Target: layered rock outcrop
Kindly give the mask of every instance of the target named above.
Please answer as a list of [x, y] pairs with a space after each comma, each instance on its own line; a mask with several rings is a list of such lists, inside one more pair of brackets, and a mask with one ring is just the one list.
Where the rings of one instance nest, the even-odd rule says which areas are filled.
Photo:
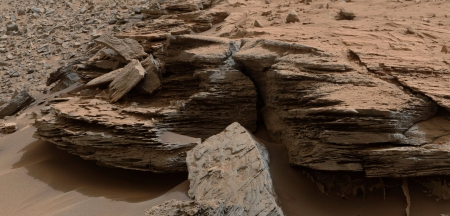
[[[412, 51], [406, 42], [422, 39], [443, 37], [443, 30], [428, 34], [429, 29], [415, 29], [390, 22], [385, 28], [401, 28], [404, 35], [394, 32], [388, 37], [398, 42], [380, 42], [380, 52], [374, 52], [373, 45], [364, 40], [385, 40], [381, 36], [359, 26], [353, 28], [344, 23], [343, 27], [351, 29], [346, 35], [334, 29], [328, 36], [342, 38], [342, 45], [330, 39], [331, 47], [313, 45], [286, 42], [272, 39], [227, 39], [249, 36], [243, 28], [250, 14], [238, 11], [229, 13], [220, 9], [209, 9], [216, 1], [166, 1], [160, 5], [156, 3], [141, 12], [149, 18], [133, 24], [133, 28], [117, 34], [116, 40], [106, 35], [95, 39], [100, 44], [90, 49], [95, 51], [89, 59], [81, 59], [71, 63], [79, 77], [89, 87], [53, 106], [55, 113], [37, 122], [37, 137], [51, 141], [75, 154], [113, 166], [135, 169], [158, 171], [186, 171], [184, 153], [199, 142], [189, 142], [183, 145], [160, 148], [172, 155], [158, 165], [156, 160], [119, 153], [120, 148], [152, 149], [161, 147], [162, 143], [159, 137], [167, 131], [193, 137], [206, 138], [221, 131], [232, 122], [238, 122], [250, 130], [254, 130], [257, 116], [257, 89], [261, 106], [260, 112], [273, 139], [287, 146], [291, 164], [320, 170], [365, 172], [368, 177], [401, 177], [450, 174], [446, 157], [448, 150], [446, 118], [449, 109], [446, 80], [449, 73], [447, 60], [437, 62], [424, 51], [426, 46], [420, 42], [419, 53], [425, 55], [418, 58]], [[125, 90], [111, 101], [112, 87], [105, 86], [116, 79], [130, 61], [138, 60], [147, 75], [134, 77], [136, 86], [123, 85]], [[218, 22], [216, 29], [207, 34], [219, 37], [189, 35], [194, 32], [203, 32]], [[101, 141], [99, 136], [86, 136], [93, 131], [103, 131], [111, 140]], [[58, 74], [76, 73], [65, 66], [48, 81], [53, 84]], [[265, 33], [279, 34], [275, 27], [266, 29], [260, 37], [271, 38]], [[86, 121], [93, 127], [79, 127]], [[96, 144], [89, 146], [82, 138]], [[115, 44], [123, 49], [114, 48]]]
[[145, 215], [206, 215], [210, 216], [214, 215], [267, 216], [284, 215], [276, 203], [276, 196], [273, 188], [269, 170], [269, 156], [267, 151], [264, 146], [258, 143], [247, 130], [238, 123], [233, 123], [222, 132], [205, 140], [204, 142], [187, 152], [187, 161], [190, 185], [189, 196], [196, 201], [169, 201], [159, 206], [153, 208], [147, 211]]
[[[438, 107], [434, 101], [419, 92], [406, 89], [397, 83], [385, 81], [363, 67], [350, 61], [345, 57], [322, 51], [316, 48], [275, 41], [261, 40], [243, 40], [243, 47], [232, 57], [244, 65], [247, 73], [254, 81], [264, 101], [263, 116], [270, 133], [274, 139], [287, 145], [291, 164], [305, 166], [315, 169], [327, 170], [363, 171], [370, 177], [393, 176], [397, 177], [444, 174], [447, 161], [438, 154], [445, 155], [447, 151], [445, 145], [429, 146], [423, 144], [433, 142], [431, 138], [420, 141], [412, 137], [422, 132], [413, 131], [415, 127], [422, 128], [423, 122], [435, 115]], [[434, 164], [442, 164], [438, 169]]]
[[[99, 85], [98, 90], [85, 89], [81, 98], [74, 97], [68, 98], [52, 106], [53, 114], [37, 121], [35, 125], [38, 129], [35, 136], [41, 139], [49, 141], [70, 152], [90, 160], [95, 160], [104, 165], [124, 168], [162, 172], [186, 171], [185, 152], [198, 144], [198, 140], [184, 138], [179, 142], [166, 142], [160, 138], [166, 133], [170, 132], [193, 137], [206, 138], [221, 131], [232, 122], [238, 122], [253, 131], [256, 126], [256, 108], [257, 92], [251, 80], [238, 70], [232, 68], [229, 60], [236, 47], [235, 42], [224, 39], [190, 36], [177, 36], [172, 39], [171, 45], [164, 54], [154, 53], [158, 60], [165, 63], [165, 70], [161, 74], [161, 89], [151, 95], [138, 91], [140, 84], [136, 85], [136, 92], [131, 91], [116, 103], [110, 103], [110, 94], [116, 91], [110, 87], [115, 82], [119, 84], [125, 80], [117, 76], [107, 90]], [[128, 72], [127, 65], [119, 74]], [[139, 64], [136, 59], [129, 64]], [[112, 94], [116, 102], [116, 94]], [[142, 68], [152, 69], [146, 66]], [[141, 82], [145, 82], [145, 76]], [[81, 75], [85, 72], [80, 70]], [[90, 73], [92, 79], [94, 74]]]

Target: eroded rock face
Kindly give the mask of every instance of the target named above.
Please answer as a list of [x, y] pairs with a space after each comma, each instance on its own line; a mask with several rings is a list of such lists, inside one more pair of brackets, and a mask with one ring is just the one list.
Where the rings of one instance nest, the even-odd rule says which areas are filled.
[[146, 211], [146, 215], [202, 215], [211, 216], [216, 215], [249, 216], [269, 216], [284, 215], [276, 202], [276, 196], [273, 188], [269, 170], [269, 156], [267, 151], [264, 146], [258, 143], [247, 130], [238, 123], [233, 123], [222, 132], [209, 138], [191, 150], [187, 152], [187, 160], [190, 185], [189, 196], [196, 201], [178, 201], [172, 200]]
[[[400, 146], [408, 145], [415, 151], [429, 155], [425, 146], [418, 145], [404, 134], [415, 124], [428, 119], [436, 113], [437, 107], [433, 101], [422, 95], [404, 89], [396, 84], [377, 78], [374, 74], [338, 55], [327, 53], [316, 48], [274, 41], [260, 40], [244, 40], [242, 48], [232, 58], [245, 65], [247, 73], [255, 82], [264, 100], [263, 117], [272, 137], [278, 141], [287, 145], [289, 152], [290, 162], [295, 165], [299, 165], [321, 170], [365, 171], [368, 176], [401, 176], [437, 174], [436, 170], [417, 169], [412, 166], [402, 166], [412, 152]], [[390, 169], [392, 161], [386, 163], [386, 150], [394, 146], [400, 148], [391, 159], [396, 161], [396, 168]], [[439, 162], [441, 158], [431, 156], [433, 161]]]
[[[232, 41], [205, 37], [180, 36], [174, 38], [166, 53], [157, 55], [159, 61], [163, 61], [166, 66], [161, 76], [161, 90], [150, 95], [139, 91], [140, 84], [137, 84], [135, 92], [131, 91], [123, 96], [114, 104], [109, 103], [109, 96], [107, 88], [99, 86], [100, 90], [86, 89], [82, 98], [72, 97], [51, 106], [54, 114], [36, 121], [36, 137], [49, 141], [70, 152], [105, 165], [124, 168], [161, 172], [186, 171], [185, 152], [197, 144], [198, 140], [186, 139], [189, 141], [173, 142], [165, 142], [161, 138], [165, 133], [170, 132], [193, 137], [205, 138], [218, 133], [231, 123], [239, 122], [250, 130], [256, 129], [256, 90], [251, 80], [238, 70], [231, 68], [229, 60], [235, 47]], [[128, 71], [125, 66], [118, 74], [122, 74]], [[147, 70], [157, 70], [152, 67], [142, 67]], [[137, 60], [132, 60], [130, 64], [138, 64]], [[183, 43], [188, 40], [193, 43]], [[93, 79], [95, 74], [89, 74]], [[103, 73], [98, 72], [97, 77]]]

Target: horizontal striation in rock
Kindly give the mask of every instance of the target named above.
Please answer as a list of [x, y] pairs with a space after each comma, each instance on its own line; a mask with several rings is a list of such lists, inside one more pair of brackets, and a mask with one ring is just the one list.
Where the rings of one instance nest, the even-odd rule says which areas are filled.
[[[273, 43], [269, 46], [262, 40], [244, 41], [242, 48], [232, 57], [245, 66], [247, 75], [251, 77], [263, 99], [264, 105], [262, 113], [270, 134], [277, 141], [286, 144], [289, 154], [290, 163], [320, 170], [364, 171], [372, 177], [393, 176], [394, 171], [410, 176], [439, 174], [442, 169], [432, 169], [432, 165], [428, 163], [421, 164], [430, 168], [417, 170], [412, 166], [407, 166], [407, 158], [412, 151], [425, 152], [425, 145], [414, 143], [405, 133], [417, 123], [427, 120], [436, 113], [437, 105], [427, 97], [404, 89], [396, 83], [385, 81], [362, 67], [349, 61], [346, 56], [328, 53], [309, 47], [281, 42]], [[394, 160], [397, 167], [391, 172], [372, 172], [376, 169], [385, 170], [392, 166], [393, 161], [381, 163], [387, 159]], [[388, 151], [398, 149], [396, 155], [378, 154], [387, 157], [375, 156], [380, 152]], [[434, 160], [439, 160], [438, 151], [429, 154], [435, 156]], [[426, 154], [418, 157], [432, 157]], [[296, 50], [288, 47], [301, 47]], [[441, 149], [440, 154], [445, 152]]]

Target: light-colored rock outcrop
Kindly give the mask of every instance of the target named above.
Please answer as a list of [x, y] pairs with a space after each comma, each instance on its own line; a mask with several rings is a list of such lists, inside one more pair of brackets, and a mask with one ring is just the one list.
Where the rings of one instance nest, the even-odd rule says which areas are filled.
[[190, 185], [189, 196], [196, 201], [178, 201], [172, 200], [146, 211], [146, 216], [167, 215], [197, 215], [212, 216], [219, 215], [242, 216], [279, 216], [284, 215], [276, 202], [276, 196], [273, 188], [269, 170], [269, 156], [267, 150], [252, 137], [252, 134], [238, 123], [233, 123], [222, 132], [209, 138], [191, 150], [187, 152], [187, 161]]

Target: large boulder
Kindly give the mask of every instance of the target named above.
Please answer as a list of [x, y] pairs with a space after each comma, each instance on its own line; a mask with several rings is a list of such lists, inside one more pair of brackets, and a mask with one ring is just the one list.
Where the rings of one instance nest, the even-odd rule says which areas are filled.
[[187, 160], [190, 185], [189, 196], [196, 201], [178, 201], [172, 200], [146, 211], [146, 216], [167, 215], [197, 215], [212, 216], [219, 215], [242, 216], [281, 216], [283, 213], [276, 203], [276, 196], [273, 188], [269, 170], [269, 156], [267, 150], [253, 138], [252, 134], [238, 123], [233, 123], [222, 132], [205, 140], [187, 153]]

